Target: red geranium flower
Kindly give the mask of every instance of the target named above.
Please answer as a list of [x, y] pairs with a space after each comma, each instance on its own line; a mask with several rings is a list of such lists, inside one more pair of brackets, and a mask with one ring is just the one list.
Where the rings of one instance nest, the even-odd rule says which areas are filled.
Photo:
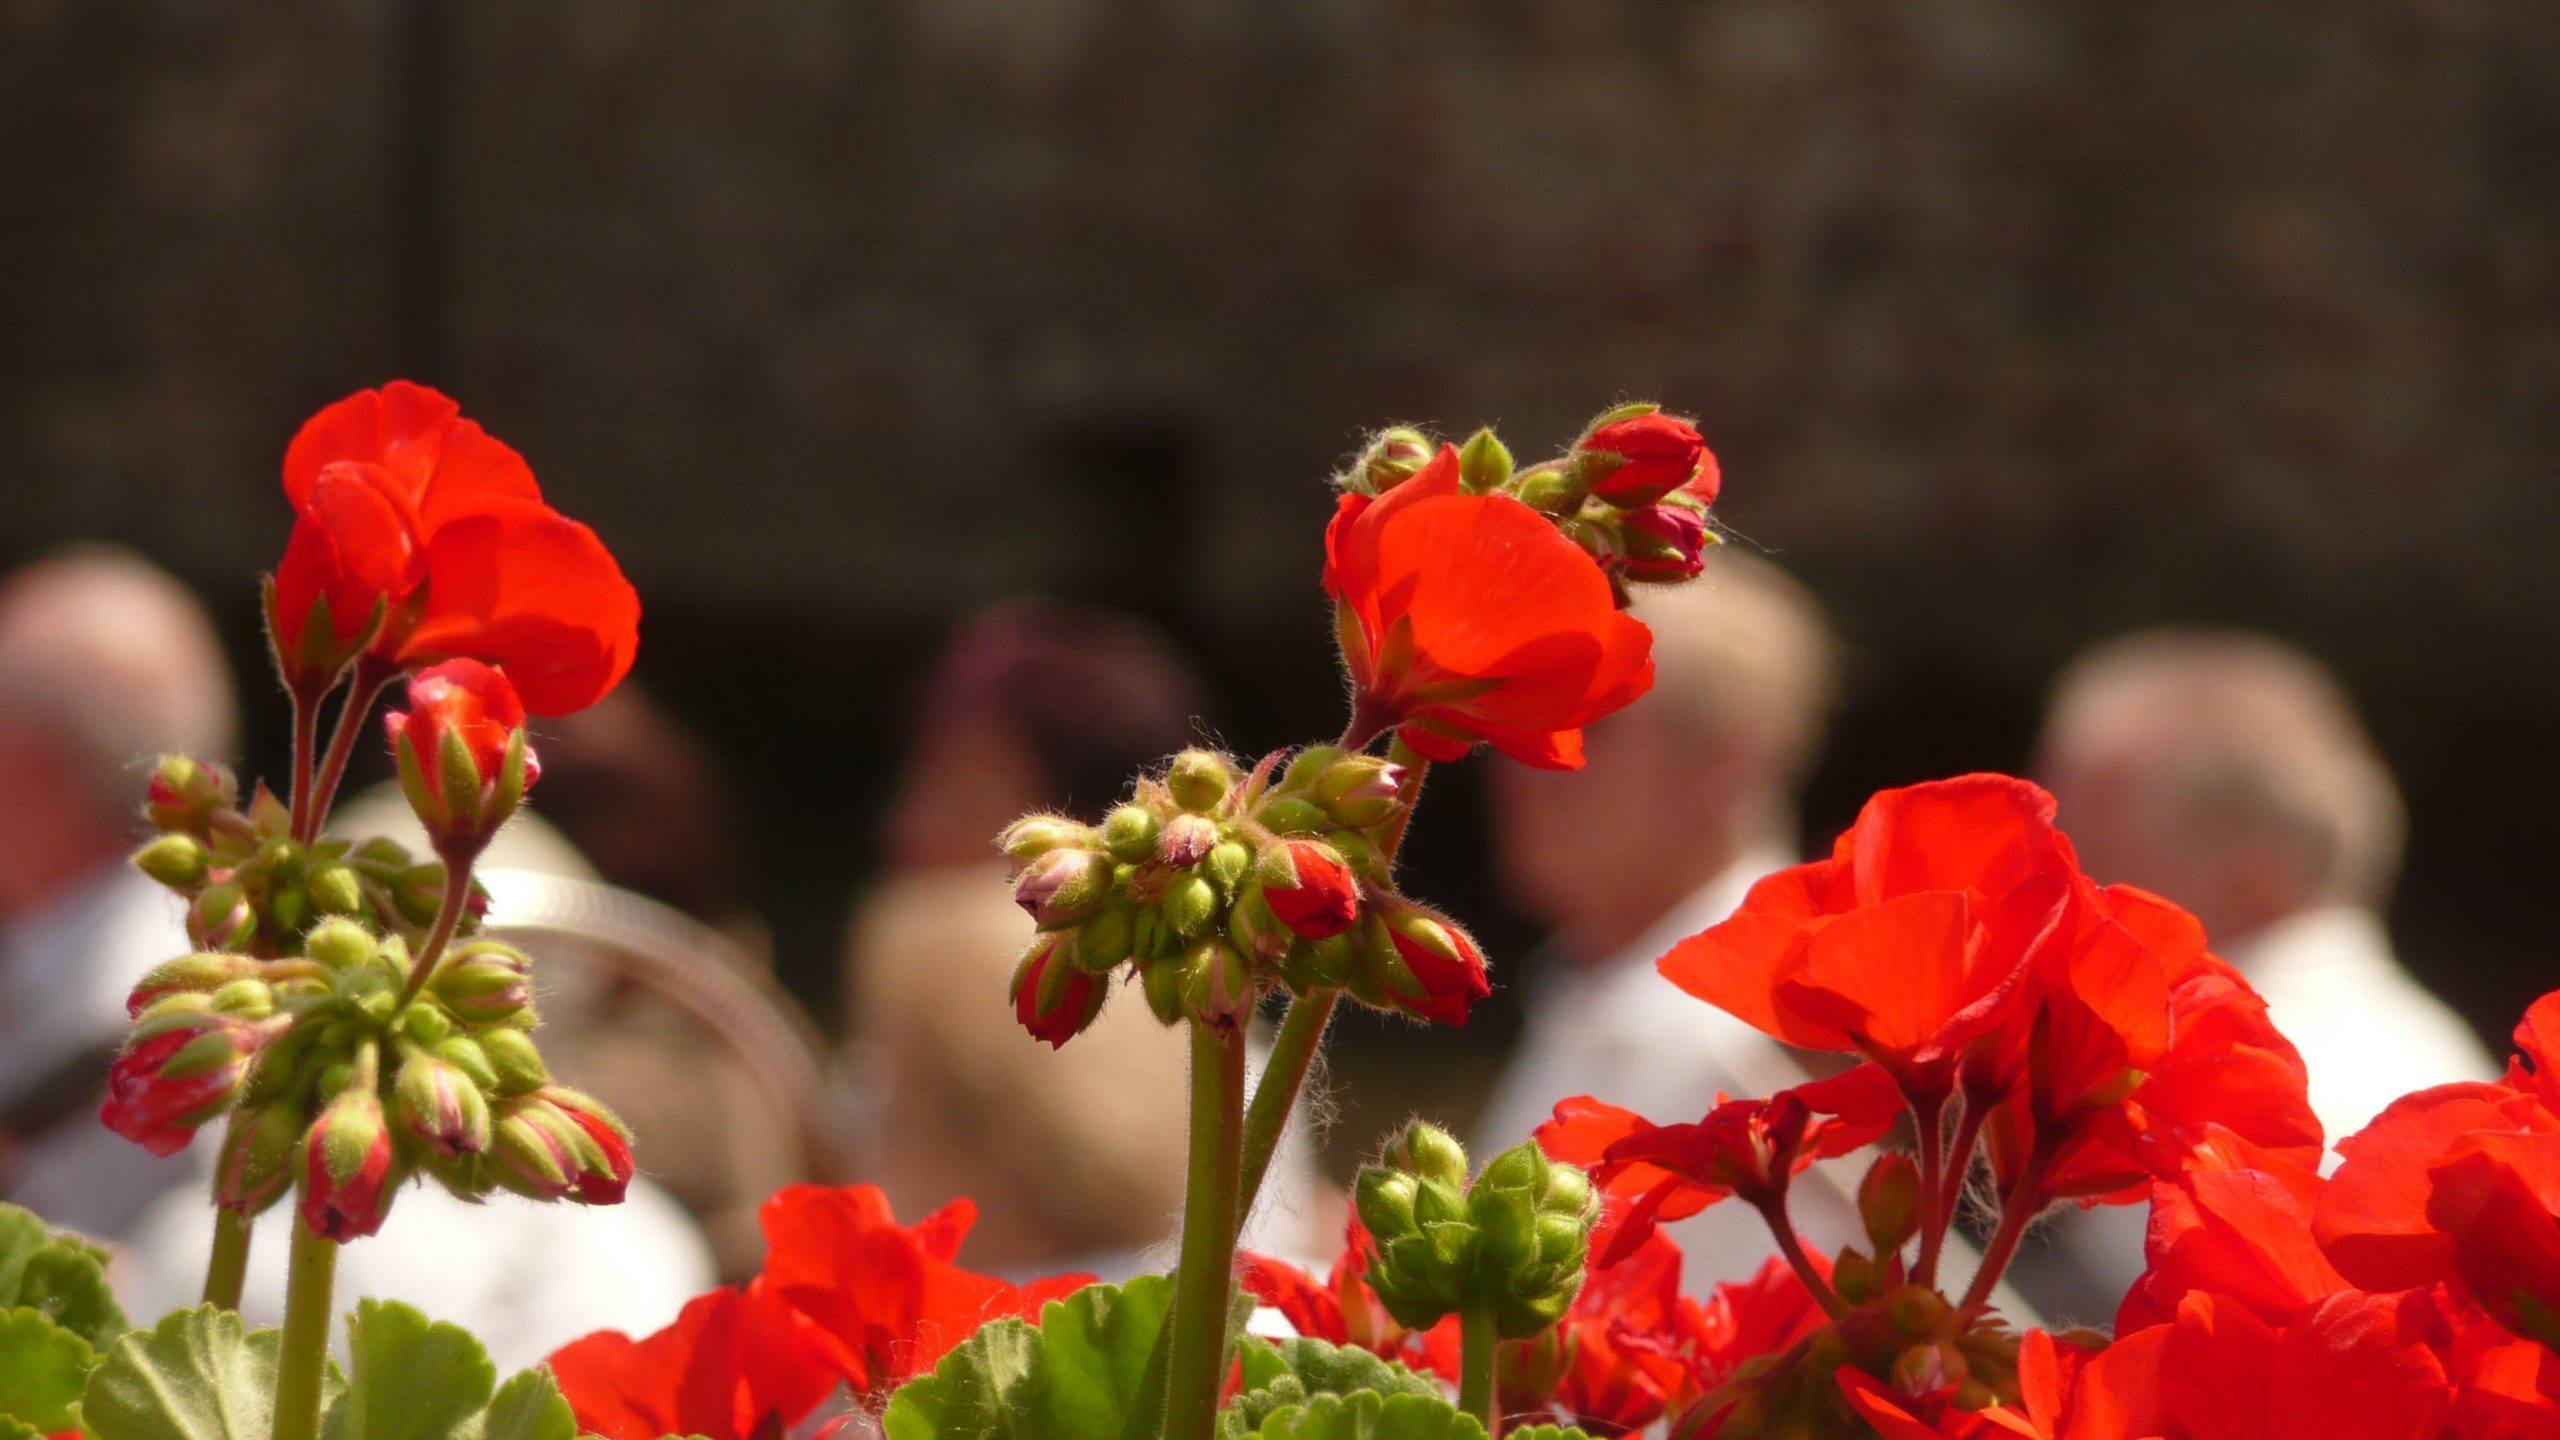
[[1662, 1224], [1686, 1218], [1729, 1196], [1765, 1209], [1780, 1199], [1793, 1175], [1817, 1160], [1842, 1155], [1881, 1138], [1900, 1114], [1901, 1100], [1890, 1079], [1875, 1065], [1863, 1065], [1836, 1077], [1793, 1088], [1767, 1100], [1722, 1100], [1699, 1122], [1663, 1126], [1586, 1096], [1562, 1101], [1534, 1136], [1549, 1157], [1587, 1168], [1603, 1196], [1604, 1208], [1593, 1242], [1594, 1264], [1608, 1266], [1631, 1254]]
[[1533, 766], [1573, 769], [1581, 764], [1581, 728], [1641, 695], [1652, 683], [1649, 630], [1617, 610], [1610, 584], [1596, 563], [1544, 516], [1508, 496], [1460, 493], [1458, 452], [1445, 446], [1427, 467], [1379, 499], [1345, 494], [1327, 531], [1326, 588], [1337, 603], [1337, 630], [1354, 688], [1355, 728], [1370, 736], [1393, 727], [1420, 755], [1454, 761], [1479, 740]]
[[2198, 1166], [2153, 1190], [2151, 1219], [2146, 1243], [2147, 1269], [2122, 1302], [2115, 1328], [2125, 1334], [2174, 1319], [2181, 1303], [2191, 1294], [2208, 1293], [2241, 1306], [2271, 1324], [2289, 1324], [2330, 1296], [2353, 1288], [2319, 1249], [2311, 1226], [2322, 1183], [2316, 1171], [2224, 1132], [2212, 1140], [2215, 1164]]
[[778, 1440], [836, 1388], [840, 1372], [805, 1318], [758, 1287], [725, 1287], [690, 1301], [669, 1327], [638, 1341], [618, 1330], [590, 1334], [554, 1352], [547, 1362], [576, 1416], [580, 1431], [614, 1440], [657, 1440], [668, 1435], [697, 1435], [709, 1440]]
[[2052, 797], [2024, 781], [1993, 775], [1975, 775], [1878, 793], [1825, 860], [1779, 872], [1754, 885], [1736, 915], [1675, 947], [1658, 966], [1674, 983], [1780, 1040], [1807, 1048], [1865, 1054], [1885, 1065], [1919, 1105], [1932, 1106], [1951, 1090], [1955, 1064], [1967, 1044], [1998, 1026], [2017, 1005], [2034, 949], [2060, 924], [2078, 872], [2068, 845], [2054, 828]]
[[[589, 706], [617, 684], [636, 654], [638, 598], [592, 531], [550, 509], [521, 456], [460, 415], [454, 401], [424, 386], [398, 382], [339, 401], [308, 421], [286, 451], [283, 487], [299, 518], [275, 578], [273, 621], [281, 657], [298, 684], [333, 675], [334, 664], [306, 671], [304, 656], [353, 645], [379, 605], [385, 617], [369, 653], [403, 668], [464, 655], [508, 667], [532, 712], [558, 716]], [[329, 636], [310, 636], [315, 605], [326, 598]]]
[[975, 1216], [974, 1204], [957, 1200], [910, 1227], [896, 1223], [884, 1193], [875, 1186], [830, 1187], [801, 1185], [784, 1188], [767, 1201], [762, 1215], [768, 1250], [758, 1285], [808, 1318], [838, 1371], [861, 1394], [882, 1394], [931, 1366], [989, 1319], [1036, 1316], [1039, 1306], [1091, 1283], [1093, 1277], [1068, 1274], [1021, 1286], [959, 1267], [955, 1256]]

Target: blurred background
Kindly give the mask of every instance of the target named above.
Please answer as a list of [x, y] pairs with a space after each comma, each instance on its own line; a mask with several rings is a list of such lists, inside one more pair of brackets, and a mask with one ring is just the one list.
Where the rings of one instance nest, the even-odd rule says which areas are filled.
[[[437, 385], [530, 458], [551, 500], [604, 535], [647, 604], [638, 682], [693, 749], [648, 771], [717, 777], [667, 804], [669, 855], [591, 856], [609, 878], [768, 944], [776, 975], [819, 1018], [843, 1014], [846, 916], [877, 863], [919, 690], [959, 615], [1016, 592], [1126, 608], [1162, 626], [1206, 675], [1205, 733], [1249, 754], [1339, 729], [1318, 563], [1328, 472], [1378, 423], [1497, 424], [1524, 458], [1550, 453], [1612, 399], [1655, 396], [1694, 414], [1724, 463], [1724, 523], [1815, 591], [1847, 649], [1841, 706], [1804, 798], [1804, 834], [1828, 837], [1872, 788], [1980, 767], [2023, 768], [2055, 670], [2090, 642], [2157, 622], [2236, 622], [2287, 638], [2337, 667], [2401, 782], [2411, 827], [2392, 923], [2405, 962], [2503, 1050], [2503, 1029], [2553, 978], [2543, 827], [2560, 695], [2560, 180], [2560, 8], [2479, 3], [2359, 5], [1343, 0], [1012, 0], [686, 7], [430, 0], [259, 6], [5, 0], [0, 41], [0, 561], [100, 538], [136, 549], [207, 596], [246, 691], [248, 769], [280, 770], [284, 713], [264, 691], [253, 580], [282, 550], [278, 457], [299, 420], [344, 392], [400, 374]], [[1337, 1164], [1409, 1107], [1466, 1114], [1520, 1023], [1509, 987], [1463, 1032], [1351, 1023], [1337, 1067], [1364, 1110], [1338, 1131]], [[1506, 904], [1480, 834], [1482, 758], [1439, 777], [1412, 846], [1412, 887], [1475, 920], [1506, 981], [1534, 972], [1534, 930]]]

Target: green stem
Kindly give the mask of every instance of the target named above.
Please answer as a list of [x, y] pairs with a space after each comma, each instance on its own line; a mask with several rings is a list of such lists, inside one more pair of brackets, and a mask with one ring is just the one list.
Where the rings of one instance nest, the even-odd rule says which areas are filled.
[[302, 693], [298, 691], [292, 695], [291, 743], [292, 747], [289, 811], [289, 831], [295, 839], [307, 839], [308, 818], [313, 797], [313, 772], [318, 712], [323, 697], [321, 693]]
[[1224, 1378], [1240, 1173], [1245, 1047], [1239, 1027], [1193, 1022], [1191, 1030], [1191, 1098], [1188, 1172], [1179, 1266], [1171, 1316], [1164, 1440], [1211, 1440]]
[[467, 904], [470, 888], [470, 857], [457, 855], [445, 858], [446, 879], [438, 914], [415, 959], [395, 1012], [411, 1003], [427, 984], [456, 931]]
[[1245, 1120], [1242, 1169], [1238, 1213], [1239, 1224], [1250, 1213], [1340, 996], [1340, 991], [1323, 991], [1292, 999], [1280, 1023]]
[[338, 1244], [321, 1236], [297, 1216], [291, 1245], [288, 1287], [277, 1368], [273, 1440], [317, 1440], [322, 1384], [327, 1364], [327, 1343], [331, 1324], [332, 1294]]
[[217, 1206], [215, 1229], [203, 1293], [203, 1302], [227, 1310], [238, 1310], [253, 1232], [252, 1218], [227, 1205]]
[[[294, 836], [306, 842], [316, 839], [326, 823], [335, 794], [343, 779], [366, 718], [381, 693], [398, 674], [398, 670], [367, 657], [357, 660], [353, 681], [339, 713], [333, 734], [306, 805], [296, 808]], [[296, 770], [297, 784], [308, 769], [308, 750]], [[316, 698], [313, 717], [316, 722]]]
[[1501, 1432], [1495, 1372], [1495, 1356], [1499, 1339], [1490, 1298], [1473, 1298], [1460, 1308], [1461, 1346], [1461, 1369], [1458, 1408], [1482, 1421], [1489, 1436], [1497, 1440]]

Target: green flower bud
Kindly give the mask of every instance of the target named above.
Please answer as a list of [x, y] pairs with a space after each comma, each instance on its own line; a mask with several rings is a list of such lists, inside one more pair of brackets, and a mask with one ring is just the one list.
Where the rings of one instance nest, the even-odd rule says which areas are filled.
[[499, 1089], [499, 1074], [482, 1045], [471, 1037], [455, 1035], [432, 1045], [432, 1052], [437, 1059], [463, 1072], [477, 1088], [487, 1091]]
[[1517, 1191], [1532, 1199], [1544, 1193], [1547, 1179], [1547, 1163], [1541, 1149], [1533, 1142], [1522, 1142], [1502, 1152], [1485, 1169], [1475, 1182], [1477, 1188], [1491, 1187], [1509, 1191]]
[[226, 982], [211, 994], [212, 1008], [221, 1013], [251, 1020], [264, 1019], [276, 1012], [275, 992], [264, 980], [249, 975]]
[[522, 1030], [510, 1027], [497, 1027], [482, 1033], [476, 1037], [494, 1075], [494, 1090], [501, 1095], [516, 1095], [536, 1089], [549, 1082], [548, 1072], [532, 1039]]
[[523, 1011], [531, 1003], [530, 962], [520, 950], [497, 941], [475, 941], [454, 949], [437, 968], [428, 990], [454, 1017], [467, 1024], [488, 1024], [502, 1021]]
[[1185, 1012], [1198, 1023], [1238, 1023], [1251, 1012], [1258, 997], [1247, 961], [1232, 947], [1218, 940], [1204, 940], [1187, 951], [1182, 961], [1182, 992]]
[[489, 1148], [491, 1122], [486, 1096], [465, 1071], [426, 1052], [413, 1050], [403, 1056], [394, 1088], [394, 1112], [399, 1123], [429, 1149], [445, 1155], [478, 1154]]
[[1092, 845], [1094, 837], [1090, 828], [1068, 817], [1051, 814], [1035, 814], [1016, 821], [998, 836], [998, 847], [1014, 860], [1027, 862], [1061, 847], [1083, 848]]
[[431, 1048], [445, 1040], [452, 1033], [453, 1021], [443, 1009], [433, 1004], [415, 1004], [403, 1011], [400, 1017], [400, 1034], [419, 1045]]
[[1233, 765], [1211, 751], [1194, 748], [1183, 751], [1173, 759], [1164, 782], [1174, 801], [1185, 810], [1204, 813], [1215, 809], [1224, 799], [1235, 777]]
[[1128, 959], [1132, 953], [1136, 906], [1124, 896], [1115, 894], [1076, 934], [1072, 959], [1075, 967], [1091, 974], [1100, 974]]
[[1481, 494], [1496, 489], [1511, 478], [1514, 466], [1512, 454], [1490, 427], [1480, 429], [1460, 448], [1460, 486], [1468, 492]]
[[1429, 437], [1414, 427], [1401, 426], [1379, 431], [1362, 450], [1349, 471], [1337, 481], [1344, 488], [1361, 494], [1382, 495], [1413, 476], [1429, 463], [1435, 452]]
[[1356, 966], [1355, 931], [1317, 941], [1302, 943], [1289, 950], [1282, 961], [1282, 978], [1294, 994], [1303, 995], [1340, 988], [1351, 981]]
[[1355, 1186], [1355, 1208], [1363, 1225], [1375, 1236], [1395, 1237], [1410, 1233], [1415, 1229], [1419, 1182], [1412, 1174], [1384, 1167], [1369, 1167], [1359, 1173]]
[[306, 889], [312, 903], [321, 913], [329, 915], [352, 915], [360, 913], [364, 906], [363, 891], [356, 872], [345, 864], [333, 864], [321, 868], [308, 882]]
[[199, 894], [189, 913], [187, 927], [191, 937], [200, 948], [211, 950], [238, 950], [246, 948], [257, 931], [257, 915], [242, 886], [235, 882], [227, 882], [209, 887]]
[[1323, 807], [1304, 797], [1284, 794], [1266, 801], [1254, 812], [1254, 819], [1277, 835], [1305, 834], [1319, 834], [1328, 827], [1331, 818]]
[[210, 994], [235, 980], [256, 974], [263, 967], [251, 957], [215, 952], [195, 952], [164, 961], [150, 969], [127, 996], [127, 1013], [138, 1015], [166, 997], [182, 994]]
[[1140, 970], [1141, 991], [1150, 1010], [1162, 1024], [1169, 1026], [1180, 1023], [1184, 1017], [1182, 976], [1184, 967], [1175, 959], [1159, 958], [1143, 965]]
[[1381, 1164], [1451, 1186], [1464, 1186], [1468, 1161], [1462, 1145], [1453, 1135], [1437, 1126], [1416, 1119], [1392, 1144], [1381, 1157]]
[[1229, 840], [1216, 845], [1209, 851], [1201, 869], [1222, 890], [1231, 891], [1253, 867], [1254, 857], [1251, 849], [1239, 841]]
[[333, 918], [313, 927], [304, 938], [304, 950], [309, 957], [334, 970], [349, 970], [364, 965], [375, 957], [378, 947], [377, 938], [358, 922]]
[[181, 833], [166, 834], [135, 852], [131, 862], [150, 878], [172, 889], [187, 890], [200, 882], [207, 872], [208, 862], [205, 846], [192, 836]]
[[1264, 964], [1275, 963], [1287, 954], [1297, 937], [1273, 912], [1258, 882], [1247, 882], [1228, 914], [1226, 935], [1230, 943], [1251, 960]]
[[1217, 887], [1200, 875], [1187, 873], [1174, 876], [1166, 885], [1158, 903], [1164, 921], [1185, 938], [1197, 937], [1205, 933], [1217, 917], [1220, 903]]
[[1281, 773], [1277, 788], [1284, 791], [1313, 791], [1318, 785], [1321, 778], [1349, 754], [1342, 747], [1331, 745], [1310, 745], [1296, 752]]
[[1113, 888], [1114, 868], [1109, 857], [1096, 849], [1056, 848], [1041, 854], [1023, 869], [1015, 882], [1015, 899], [1043, 930], [1065, 929], [1080, 923], [1098, 910]]
[[1566, 516], [1578, 511], [1589, 492], [1590, 481], [1571, 467], [1536, 469], [1519, 475], [1515, 493], [1519, 501], [1549, 516]]
[[1917, 1232], [1921, 1180], [1916, 1165], [1908, 1156], [1890, 1152], [1880, 1156], [1869, 1169], [1858, 1190], [1857, 1203], [1867, 1236], [1879, 1257], [1897, 1253]]
[[1135, 804], [1126, 804], [1116, 808], [1107, 815], [1101, 829], [1102, 844], [1116, 860], [1131, 864], [1140, 863], [1154, 855], [1161, 824], [1157, 816], [1145, 807]]

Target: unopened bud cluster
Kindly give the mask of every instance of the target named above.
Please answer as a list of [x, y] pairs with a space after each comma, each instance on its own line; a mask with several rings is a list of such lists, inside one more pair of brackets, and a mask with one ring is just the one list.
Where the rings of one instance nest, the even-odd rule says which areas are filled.
[[136, 865], [189, 900], [189, 933], [200, 949], [154, 966], [129, 995], [134, 1026], [111, 1071], [105, 1123], [157, 1154], [175, 1153], [205, 1124], [228, 1115], [216, 1168], [216, 1203], [253, 1215], [298, 1188], [302, 1216], [320, 1235], [343, 1240], [378, 1230], [401, 1181], [427, 1175], [468, 1200], [502, 1188], [537, 1198], [613, 1203], [632, 1174], [627, 1134], [598, 1101], [552, 1082], [530, 1032], [535, 1022], [527, 957], [497, 940], [470, 938], [467, 914], [431, 977], [414, 984], [412, 955], [443, 894], [444, 867], [414, 861], [394, 842], [292, 841], [281, 806], [263, 792], [243, 812], [231, 779], [217, 768], [172, 758], [154, 776], [147, 811], [163, 834], [136, 854]]
[[[1516, 467], [1512, 453], [1491, 429], [1481, 429], [1459, 449], [1460, 483], [1467, 492], [1508, 494], [1546, 515], [1602, 566], [1625, 604], [1632, 584], [1677, 584], [1701, 573], [1706, 552], [1720, 541], [1708, 518], [1721, 483], [1717, 462], [1693, 424], [1650, 403], [1633, 403], [1600, 413], [1563, 455], [1532, 466]], [[1410, 426], [1380, 431], [1335, 481], [1343, 489], [1365, 495], [1382, 495], [1420, 471], [1436, 454], [1433, 438]]]
[[1417, 1121], [1358, 1179], [1355, 1194], [1358, 1215], [1377, 1247], [1367, 1278], [1380, 1301], [1400, 1324], [1419, 1330], [1470, 1307], [1488, 1310], [1500, 1337], [1517, 1340], [1539, 1335], [1560, 1321], [1580, 1289], [1597, 1206], [1591, 1184], [1579, 1168], [1549, 1160], [1533, 1142], [1500, 1153], [1469, 1183], [1465, 1152], [1447, 1132]]
[[1128, 965], [1159, 1020], [1235, 1023], [1276, 985], [1301, 993], [1345, 989], [1369, 1004], [1427, 1015], [1463, 1009], [1484, 992], [1482, 957], [1454, 922], [1394, 892], [1380, 846], [1404, 808], [1402, 768], [1376, 756], [1319, 746], [1267, 758], [1248, 774], [1227, 757], [1199, 749], [1184, 751], [1095, 825], [1056, 815], [1033, 815], [1008, 828], [998, 843], [1018, 865], [1014, 897], [1041, 929], [1012, 981], [1017, 1016], [1034, 1035], [1059, 1045], [1090, 1024], [1104, 1002], [1111, 972]]

